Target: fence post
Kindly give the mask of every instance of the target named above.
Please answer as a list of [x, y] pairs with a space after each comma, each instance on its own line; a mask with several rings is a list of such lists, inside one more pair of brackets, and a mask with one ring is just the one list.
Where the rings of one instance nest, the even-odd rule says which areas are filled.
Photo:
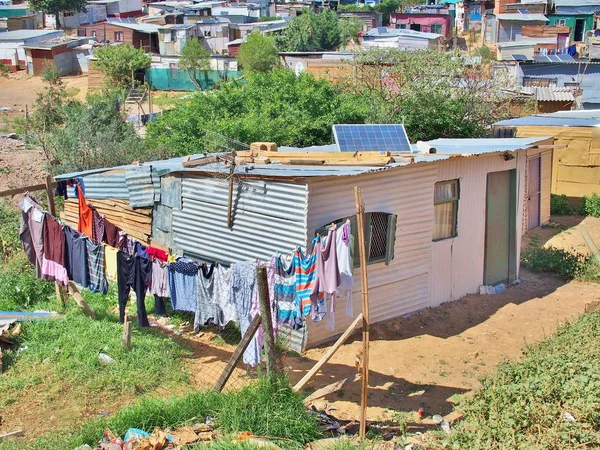
[[257, 265], [257, 278], [261, 319], [263, 336], [263, 340], [266, 350], [267, 373], [270, 375], [276, 371], [275, 341], [272, 324], [272, 319], [268, 286], [267, 273], [265, 265]]
[[358, 239], [358, 244], [361, 273], [362, 314], [362, 327], [363, 343], [361, 373], [362, 382], [361, 393], [360, 425], [359, 430], [359, 435], [361, 440], [365, 440], [366, 430], [366, 412], [368, 397], [368, 377], [369, 373], [368, 369], [369, 361], [369, 311], [367, 270], [366, 263], [367, 263], [365, 245], [365, 236], [364, 205], [359, 187], [355, 187], [355, 194], [357, 217]]

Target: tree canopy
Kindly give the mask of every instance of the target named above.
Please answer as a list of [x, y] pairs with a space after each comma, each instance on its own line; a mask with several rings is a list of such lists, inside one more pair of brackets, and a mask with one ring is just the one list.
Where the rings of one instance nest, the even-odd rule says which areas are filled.
[[198, 81], [198, 73], [201, 71], [210, 69], [210, 62], [211, 52], [203, 47], [199, 39], [188, 39], [182, 50], [179, 63], [179, 67], [184, 70], [186, 70], [191, 81], [195, 84], [198, 89], [202, 89], [200, 84]]
[[273, 141], [279, 145], [300, 146], [327, 144], [332, 142], [332, 125], [338, 123], [362, 123], [366, 120], [367, 108], [364, 98], [348, 93], [326, 80], [317, 80], [312, 75], [304, 73], [297, 77], [292, 71], [285, 69], [276, 69], [268, 72], [252, 72], [247, 75], [245, 84], [226, 83], [221, 89], [202, 94], [197, 94], [180, 104], [178, 108], [164, 113], [158, 120], [148, 125], [147, 138], [152, 147], [164, 149], [178, 155], [184, 155], [210, 149], [205, 146], [204, 130], [211, 130], [242, 142]]
[[277, 66], [279, 62], [279, 58], [277, 49], [274, 38], [265, 36], [256, 29], [247, 37], [247, 41], [241, 45], [238, 54], [237, 59], [243, 70], [250, 72], [263, 72], [271, 70]]
[[85, 11], [85, 8], [88, 2], [87, 0], [29, 0], [29, 9], [36, 11], [42, 11], [46, 13], [55, 15], [56, 24], [56, 28], [60, 29], [59, 13], [67, 11], [79, 11], [77, 12]]
[[101, 69], [111, 85], [115, 85], [123, 87], [128, 87], [132, 85], [134, 72], [140, 70], [150, 67], [151, 61], [151, 57], [145, 53], [143, 49], [136, 49], [130, 44], [124, 44], [106, 46], [94, 51], [94, 56], [98, 59], [94, 63], [96, 67]]
[[506, 93], [511, 84], [497, 79], [493, 81], [485, 74], [485, 66], [472, 67], [465, 64], [461, 54], [428, 50], [414, 51], [402, 51], [395, 49], [372, 49], [359, 54], [353, 61], [354, 69], [346, 87], [352, 92], [370, 99], [370, 120], [376, 123], [404, 123], [411, 141], [433, 139], [443, 137], [479, 137], [486, 134], [491, 124], [506, 117], [509, 111], [510, 98]]
[[335, 50], [346, 44], [351, 39], [357, 36], [358, 32], [362, 26], [362, 22], [359, 27], [358, 21], [354, 21], [344, 24], [335, 11], [326, 9], [317, 14], [306, 11], [302, 14], [291, 19], [279, 40], [280, 49], [284, 51], [330, 51]]

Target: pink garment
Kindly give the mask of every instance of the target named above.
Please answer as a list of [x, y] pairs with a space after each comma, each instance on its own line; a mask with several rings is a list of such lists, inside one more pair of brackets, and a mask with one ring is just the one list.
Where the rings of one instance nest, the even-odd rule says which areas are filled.
[[43, 279], [52, 281], [56, 281], [65, 286], [68, 284], [69, 278], [67, 273], [66, 268], [55, 262], [47, 259], [43, 256], [42, 258], [41, 273]]

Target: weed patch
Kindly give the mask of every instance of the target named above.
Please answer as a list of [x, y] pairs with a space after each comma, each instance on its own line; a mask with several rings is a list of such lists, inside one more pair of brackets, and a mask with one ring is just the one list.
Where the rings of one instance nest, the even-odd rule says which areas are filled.
[[[527, 347], [520, 362], [504, 362], [490, 375], [483, 378], [481, 387], [471, 400], [467, 400], [460, 406], [465, 419], [455, 427], [452, 436], [444, 438], [443, 445], [451, 448], [472, 449], [501, 449], [511, 448], [534, 449], [595, 448], [600, 447], [600, 366], [600, 313], [591, 313], [582, 316], [575, 322], [564, 325], [550, 338], [536, 345]], [[576, 420], [565, 418], [564, 412], [571, 414]]]
[[538, 239], [532, 239], [530, 245], [522, 251], [521, 260], [523, 265], [533, 271], [552, 273], [560, 277], [567, 279], [574, 279], [584, 281], [600, 282], [600, 265], [593, 256], [569, 251], [552, 247], [540, 247]]

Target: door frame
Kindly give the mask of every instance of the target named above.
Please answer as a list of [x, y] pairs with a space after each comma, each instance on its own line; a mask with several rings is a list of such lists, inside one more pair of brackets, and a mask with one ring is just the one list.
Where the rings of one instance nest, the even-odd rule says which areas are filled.
[[[528, 172], [527, 181], [526, 191], [527, 205], [527, 232], [541, 225], [541, 192], [542, 164], [542, 160], [541, 153], [527, 157], [527, 174]], [[538, 183], [537, 192], [532, 195], [537, 195], [537, 200], [538, 206], [537, 210], [538, 214], [536, 227], [530, 228], [530, 215], [531, 211], [530, 206], [531, 194], [530, 190], [531, 174], [529, 173], [530, 165], [529, 165], [532, 160], [537, 160], [538, 170]]]
[[[496, 284], [504, 282], [511, 283], [518, 278], [518, 273], [517, 269], [518, 265], [517, 256], [518, 258], [517, 247], [517, 207], [518, 201], [517, 178], [517, 169], [510, 169], [506, 171], [509, 172], [509, 223], [510, 227], [509, 232], [509, 237], [508, 268], [507, 279], [496, 282]], [[488, 235], [488, 228], [487, 224], [488, 218], [488, 213], [489, 177], [493, 172], [488, 172], [486, 176], [486, 190], [485, 203], [486, 207], [485, 222], [484, 255], [483, 256], [484, 260], [483, 283], [485, 286], [487, 279], [487, 243], [490, 238]]]

